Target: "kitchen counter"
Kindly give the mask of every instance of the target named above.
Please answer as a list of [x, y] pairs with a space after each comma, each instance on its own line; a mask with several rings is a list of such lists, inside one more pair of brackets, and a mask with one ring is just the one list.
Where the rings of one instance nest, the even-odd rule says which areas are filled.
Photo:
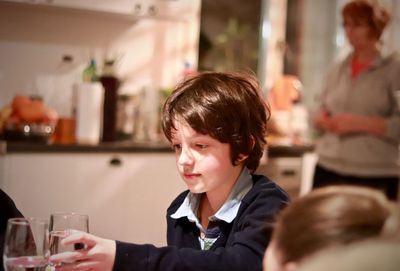
[[[172, 152], [172, 148], [165, 142], [129, 142], [125, 141], [109, 143], [102, 143], [97, 145], [79, 144], [66, 145], [56, 144], [24, 143], [26, 142], [12, 142], [0, 141], [0, 154], [17, 153], [84, 153], [111, 153], [115, 152], [130, 153], [139, 153]], [[307, 152], [312, 152], [314, 148], [312, 145], [306, 145], [286, 146], [272, 145], [268, 147], [268, 157], [298, 157]]]
[[84, 152], [91, 153], [107, 153], [118, 152], [129, 153], [140, 152], [138, 153], [147, 152], [153, 153], [156, 152], [172, 152], [171, 148], [167, 143], [145, 142], [118, 142], [102, 143], [97, 145], [83, 144], [48, 144], [38, 143], [16, 142], [10, 142], [0, 141], [0, 154], [17, 153], [80, 153]]
[[314, 145], [290, 145], [292, 146], [286, 145], [269, 145], [267, 151], [268, 157], [272, 158], [279, 157], [301, 157], [306, 153], [315, 151], [314, 150]]

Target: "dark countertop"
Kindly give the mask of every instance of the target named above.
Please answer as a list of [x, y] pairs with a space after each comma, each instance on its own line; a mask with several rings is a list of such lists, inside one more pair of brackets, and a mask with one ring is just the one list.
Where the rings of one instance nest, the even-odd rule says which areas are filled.
[[135, 142], [127, 141], [103, 143], [97, 145], [83, 144], [66, 144], [68, 145], [58, 144], [32, 143], [26, 142], [12, 142], [0, 141], [0, 154], [9, 153], [95, 153], [122, 152], [126, 153], [135, 152], [172, 152], [172, 148], [166, 143], [147, 142]]
[[[0, 141], [0, 154], [2, 155], [10, 153], [112, 153], [116, 152], [129, 153], [165, 153], [172, 152], [172, 148], [165, 142], [132, 142], [130, 141], [124, 142], [102, 143], [98, 145], [78, 144], [67, 145], [55, 144], [32, 143], [20, 142], [12, 142]], [[268, 147], [268, 157], [297, 157], [301, 156], [306, 152], [312, 152], [314, 148], [312, 145], [284, 146], [272, 145]]]
[[313, 152], [314, 150], [314, 145], [292, 145], [290, 146], [286, 145], [269, 145], [271, 146], [268, 146], [267, 154], [268, 152], [268, 157], [272, 158], [277, 157], [299, 157], [308, 152]]

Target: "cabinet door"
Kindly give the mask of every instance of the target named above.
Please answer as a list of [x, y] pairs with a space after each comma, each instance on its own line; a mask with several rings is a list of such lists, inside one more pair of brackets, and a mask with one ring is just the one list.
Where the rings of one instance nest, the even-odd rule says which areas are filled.
[[46, 218], [53, 212], [74, 212], [88, 214], [90, 218], [89, 225], [91, 233], [108, 238], [139, 243], [152, 243], [156, 245], [162, 245], [166, 243], [166, 209], [177, 194], [185, 189], [185, 185], [180, 179], [176, 170], [174, 154], [156, 154], [13, 154], [7, 155], [3, 162], [6, 170], [1, 183], [2, 187], [15, 201], [18, 207], [25, 216], [35, 216]]
[[288, 192], [292, 199], [298, 198], [299, 194], [301, 185], [302, 169], [302, 157], [281, 157], [277, 158], [268, 159], [268, 164], [260, 164], [256, 173], [268, 176], [270, 178], [280, 186], [287, 192]]

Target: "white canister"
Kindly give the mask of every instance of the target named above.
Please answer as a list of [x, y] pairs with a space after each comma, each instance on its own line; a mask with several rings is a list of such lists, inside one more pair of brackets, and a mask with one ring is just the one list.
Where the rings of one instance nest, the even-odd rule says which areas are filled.
[[88, 82], [86, 83], [79, 83], [74, 86], [74, 97], [76, 125], [76, 139], [79, 144], [98, 144], [101, 136], [103, 110], [104, 90], [100, 82]]

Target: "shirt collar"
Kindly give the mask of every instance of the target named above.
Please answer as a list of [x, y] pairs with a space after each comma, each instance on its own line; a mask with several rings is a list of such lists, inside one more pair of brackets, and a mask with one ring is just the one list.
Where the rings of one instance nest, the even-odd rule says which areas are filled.
[[[381, 65], [393, 54], [385, 54], [379, 51], [375, 57], [371, 62], [366, 69], [367, 70], [372, 69]], [[354, 52], [353, 52], [349, 54], [345, 60], [346, 65], [351, 68], [351, 66], [352, 60], [354, 56]]]
[[[228, 198], [223, 205], [213, 216], [209, 217], [209, 220], [212, 221], [221, 220], [230, 223], [234, 220], [236, 216], [243, 198], [252, 187], [252, 178], [248, 169], [244, 167], [235, 184]], [[201, 196], [201, 194], [196, 194], [189, 192], [180, 207], [170, 217], [174, 219], [178, 219], [183, 217], [187, 217], [189, 221], [196, 223], [197, 227], [202, 228], [200, 223], [197, 217], [197, 212]]]

